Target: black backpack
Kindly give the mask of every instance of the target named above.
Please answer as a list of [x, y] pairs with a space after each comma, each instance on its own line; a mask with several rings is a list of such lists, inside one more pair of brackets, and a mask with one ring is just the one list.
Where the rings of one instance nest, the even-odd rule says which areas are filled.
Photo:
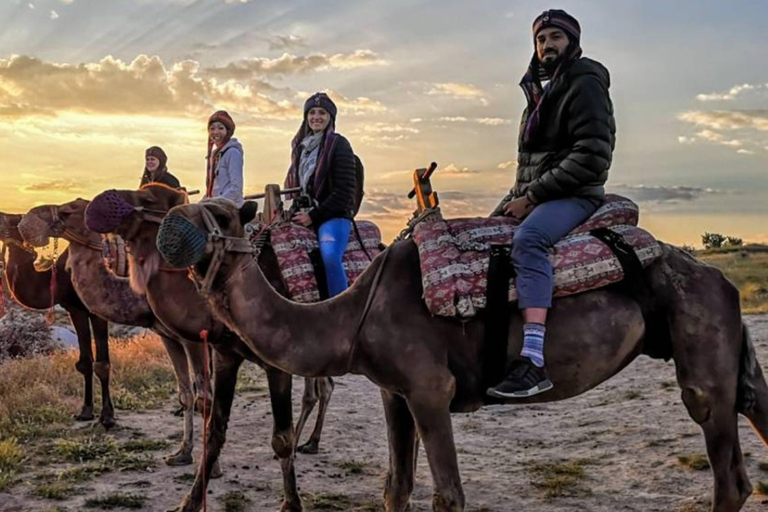
[[360, 159], [357, 155], [354, 155], [355, 163], [355, 169], [356, 183], [354, 199], [352, 210], [353, 216], [356, 216], [360, 209], [364, 194], [364, 167]]

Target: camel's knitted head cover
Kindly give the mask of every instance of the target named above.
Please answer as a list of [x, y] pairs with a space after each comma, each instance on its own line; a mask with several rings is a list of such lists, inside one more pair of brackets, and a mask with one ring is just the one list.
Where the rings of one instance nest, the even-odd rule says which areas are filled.
[[99, 194], [90, 202], [85, 211], [85, 225], [89, 230], [100, 233], [109, 233], [115, 231], [126, 217], [135, 211], [134, 207], [118, 194], [116, 190], [109, 190]]
[[186, 218], [176, 215], [168, 215], [163, 220], [157, 235], [156, 244], [162, 258], [174, 267], [180, 268], [192, 266], [201, 260], [205, 254], [207, 238], [205, 233]]

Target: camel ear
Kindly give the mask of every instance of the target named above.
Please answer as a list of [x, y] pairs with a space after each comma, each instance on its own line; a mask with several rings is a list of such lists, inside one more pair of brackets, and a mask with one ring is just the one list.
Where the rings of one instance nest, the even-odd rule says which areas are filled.
[[241, 225], [245, 225], [253, 220], [258, 212], [258, 203], [255, 201], [246, 201], [240, 209], [239, 212]]
[[57, 209], [59, 215], [69, 215], [77, 211], [76, 204], [76, 202], [70, 202], [59, 206]]

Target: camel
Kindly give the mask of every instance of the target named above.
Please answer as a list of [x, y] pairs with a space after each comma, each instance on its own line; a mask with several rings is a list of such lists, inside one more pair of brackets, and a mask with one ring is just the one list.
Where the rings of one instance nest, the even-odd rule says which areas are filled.
[[[70, 272], [72, 285], [82, 301], [89, 310], [100, 317], [116, 323], [149, 328], [159, 336], [171, 360], [176, 377], [179, 401], [183, 408], [183, 438], [178, 449], [164, 458], [168, 465], [186, 465], [192, 463], [193, 435], [193, 421], [195, 402], [195, 395], [190, 377], [190, 365], [193, 371], [198, 394], [207, 389], [204, 370], [205, 357], [201, 345], [184, 340], [171, 331], [159, 321], [152, 312], [145, 298], [132, 293], [128, 280], [116, 277], [103, 265], [101, 235], [87, 230], [83, 222], [84, 213], [88, 200], [78, 199], [61, 205], [43, 205], [31, 209], [18, 224], [18, 230], [27, 242], [36, 247], [42, 247], [48, 244], [50, 237], [61, 237], [69, 242], [69, 255], [65, 269]], [[104, 367], [108, 381], [109, 367], [108, 362]]]
[[[109, 389], [108, 322], [90, 312], [83, 304], [73, 287], [70, 274], [65, 268], [68, 257], [68, 248], [64, 251], [56, 261], [57, 270], [53, 302], [51, 298], [51, 287], [52, 269], [40, 272], [33, 267], [37, 256], [36, 250], [24, 244], [17, 227], [23, 215], [0, 213], [0, 240], [8, 249], [8, 260], [4, 268], [4, 274], [10, 291], [16, 302], [29, 309], [44, 310], [55, 304], [63, 307], [67, 312], [77, 335], [79, 349], [79, 357], [75, 365], [76, 370], [84, 376], [84, 393], [82, 409], [73, 417], [78, 421], [90, 421], [94, 419], [93, 410], [93, 377], [94, 371], [101, 382], [102, 408], [98, 422], [108, 429], [115, 425], [114, 412]], [[94, 359], [91, 338], [92, 331], [96, 347], [96, 363]]]
[[[229, 201], [215, 200], [174, 207], [162, 222], [156, 243], [165, 260], [179, 267], [190, 266], [213, 310], [262, 360], [293, 374], [316, 377], [361, 373], [381, 388], [388, 431], [390, 462], [383, 498], [387, 512], [406, 511], [413, 486], [416, 431], [424, 444], [434, 485], [433, 511], [463, 511], [465, 504], [449, 412], [476, 410], [486, 403], [483, 374], [483, 320], [476, 317], [464, 324], [451, 318], [432, 317], [423, 303], [418, 251], [410, 239], [393, 243], [347, 291], [325, 302], [298, 306], [278, 294], [240, 241], [244, 235], [237, 207]], [[547, 393], [505, 403], [529, 403], [562, 400], [587, 391], [617, 373], [651, 346], [666, 346], [675, 366], [682, 399], [692, 419], [702, 428], [714, 477], [712, 512], [737, 512], [752, 492], [738, 440], [737, 412], [747, 417], [764, 443], [768, 438], [768, 388], [741, 316], [738, 291], [718, 269], [699, 262], [679, 249], [662, 243], [662, 256], [643, 271], [651, 292], [650, 299], [661, 314], [644, 317], [640, 302], [618, 287], [609, 287], [557, 299], [550, 313], [546, 357], [554, 389]], [[514, 312], [508, 335], [508, 354], [520, 353], [522, 316]]]
[[[155, 243], [160, 220], [171, 207], [188, 202], [186, 194], [162, 185], [149, 185], [140, 190], [110, 190], [97, 195], [86, 212], [86, 225], [94, 231], [107, 231], [120, 235], [130, 247], [129, 260], [129, 271], [132, 288], [137, 293], [145, 295], [155, 315], [165, 324], [186, 338], [193, 338], [204, 329], [209, 332], [208, 338], [215, 350], [214, 404], [210, 427], [207, 456], [215, 460], [223, 446], [235, 390], [238, 369], [244, 359], [254, 362], [266, 371], [272, 403], [274, 422], [272, 445], [284, 474], [286, 502], [283, 510], [301, 510], [301, 502], [297, 491], [293, 465], [293, 449], [312, 409], [319, 400], [319, 411], [315, 427], [308, 441], [296, 450], [306, 453], [317, 453], [324, 418], [333, 388], [332, 379], [306, 379], [301, 413], [294, 432], [292, 422], [291, 392], [292, 380], [291, 375], [264, 364], [236, 335], [212, 315], [207, 303], [196, 291], [194, 284], [185, 273], [165, 270]], [[199, 510], [202, 494], [207, 485], [206, 474], [201, 467], [192, 489], [184, 499], [180, 508], [185, 511]], [[275, 261], [262, 258], [262, 265], [273, 286], [282, 293], [287, 294]], [[101, 204], [113, 205], [115, 201], [123, 201], [126, 214], [110, 222], [103, 219], [112, 217], [108, 211], [96, 212]]]

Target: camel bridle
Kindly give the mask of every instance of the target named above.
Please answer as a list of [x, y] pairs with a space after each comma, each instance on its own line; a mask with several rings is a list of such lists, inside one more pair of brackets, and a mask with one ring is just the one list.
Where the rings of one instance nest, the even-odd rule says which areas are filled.
[[201, 277], [194, 267], [190, 267], [190, 273], [197, 288], [199, 293], [206, 295], [210, 294], [213, 282], [220, 268], [226, 253], [229, 252], [244, 253], [254, 255], [254, 249], [250, 241], [245, 238], [224, 235], [222, 230], [214, 215], [204, 206], [200, 208], [202, 218], [206, 229], [207, 243], [212, 247], [213, 255], [206, 271], [205, 275]]

